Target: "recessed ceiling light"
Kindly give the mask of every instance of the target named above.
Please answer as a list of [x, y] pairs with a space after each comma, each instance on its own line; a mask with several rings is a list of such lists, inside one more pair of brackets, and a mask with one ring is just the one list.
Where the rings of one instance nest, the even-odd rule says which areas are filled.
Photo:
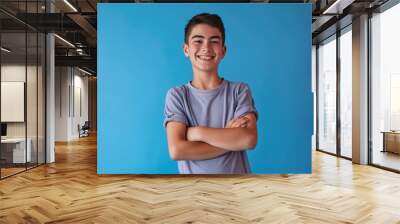
[[3, 51], [7, 53], [10, 53], [12, 51], [4, 47], [1, 47], [1, 51]]
[[84, 73], [90, 76], [92, 76], [92, 73], [89, 72], [78, 67], [78, 71], [79, 70]]
[[74, 48], [75, 48], [75, 45], [74, 45], [70, 42], [60, 36], [56, 34], [53, 35], [68, 45]]

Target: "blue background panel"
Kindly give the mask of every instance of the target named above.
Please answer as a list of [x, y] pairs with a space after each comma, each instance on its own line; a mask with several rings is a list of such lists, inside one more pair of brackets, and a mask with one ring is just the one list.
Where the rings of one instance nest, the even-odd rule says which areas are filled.
[[227, 53], [220, 66], [219, 74], [227, 80], [247, 82], [250, 87], [259, 113], [258, 128], [259, 140], [256, 149], [248, 152], [252, 172], [260, 174], [275, 173], [311, 173], [311, 140], [313, 124], [313, 101], [311, 89], [311, 4], [226, 4], [147, 4], [98, 4], [98, 174], [178, 174], [177, 163], [169, 158], [165, 129], [163, 125], [165, 96], [169, 88], [185, 84], [193, 78], [190, 61], [183, 55], [184, 27], [191, 17], [202, 12], [215, 13], [221, 16], [226, 30]]

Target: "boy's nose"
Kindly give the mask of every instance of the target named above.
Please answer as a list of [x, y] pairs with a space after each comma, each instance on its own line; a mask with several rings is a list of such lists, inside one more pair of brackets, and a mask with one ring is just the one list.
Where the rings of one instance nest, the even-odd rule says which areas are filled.
[[204, 47], [200, 50], [203, 52], [209, 52], [209, 49], [206, 47]]
[[211, 48], [211, 44], [210, 44], [207, 42], [202, 45], [202, 49], [201, 50], [205, 52], [208, 52]]

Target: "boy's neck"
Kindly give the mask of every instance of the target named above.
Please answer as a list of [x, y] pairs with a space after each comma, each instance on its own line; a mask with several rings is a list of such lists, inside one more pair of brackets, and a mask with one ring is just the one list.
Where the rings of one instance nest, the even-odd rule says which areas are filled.
[[218, 75], [217, 73], [202, 73], [196, 72], [198, 73], [194, 73], [193, 77], [193, 81], [191, 82], [192, 86], [198, 89], [204, 90], [208, 90], [217, 88], [222, 82], [222, 80]]

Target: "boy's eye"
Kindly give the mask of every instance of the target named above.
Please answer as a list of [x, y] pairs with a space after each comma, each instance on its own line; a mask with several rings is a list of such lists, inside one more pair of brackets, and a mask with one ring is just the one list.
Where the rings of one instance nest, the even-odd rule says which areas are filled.
[[192, 42], [197, 43], [202, 43], [202, 40], [195, 40]]

